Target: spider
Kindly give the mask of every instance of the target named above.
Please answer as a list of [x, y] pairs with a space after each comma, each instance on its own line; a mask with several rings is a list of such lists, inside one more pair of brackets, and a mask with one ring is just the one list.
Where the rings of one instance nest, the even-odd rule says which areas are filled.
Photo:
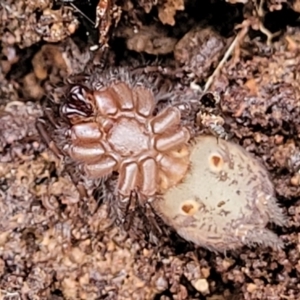
[[[191, 137], [191, 131], [181, 121], [183, 106], [168, 105], [158, 110], [157, 105], [160, 99], [172, 98], [172, 94], [166, 92], [162, 94], [155, 90], [147, 80], [137, 80], [124, 71], [107, 74], [109, 75], [96, 73], [88, 76], [81, 76], [79, 81], [71, 84], [64, 100], [59, 106], [59, 122], [55, 121], [49, 109], [44, 110], [49, 122], [40, 119], [37, 124], [38, 131], [54, 153], [68, 157], [74, 163], [78, 165], [80, 172], [90, 179], [96, 180], [109, 178], [112, 174], [117, 173], [118, 177], [115, 188], [115, 211], [119, 222], [124, 223], [126, 214], [133, 195], [135, 195], [140, 206], [148, 207], [155, 198], [157, 194], [161, 194], [177, 184], [185, 177], [189, 168], [189, 150], [188, 143]], [[54, 131], [47, 131], [47, 123], [53, 124]]]

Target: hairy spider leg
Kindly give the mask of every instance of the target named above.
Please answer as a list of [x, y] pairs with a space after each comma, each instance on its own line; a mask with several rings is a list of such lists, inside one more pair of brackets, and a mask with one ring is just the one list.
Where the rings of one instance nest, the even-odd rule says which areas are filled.
[[151, 122], [152, 129], [154, 133], [158, 134], [162, 134], [163, 133], [167, 130], [171, 128], [179, 125], [181, 116], [180, 111], [176, 108], [172, 107], [168, 107], [161, 111], [156, 117], [155, 116]]
[[139, 190], [141, 194], [149, 196], [154, 196], [157, 190], [158, 176], [158, 172], [157, 165], [156, 161], [152, 158], [146, 158], [146, 159], [140, 162], [141, 179], [140, 188]]
[[138, 183], [138, 176], [139, 172], [137, 163], [133, 162], [125, 164], [121, 164], [120, 169], [118, 182], [117, 187], [118, 193], [124, 196], [125, 197], [129, 197], [131, 193], [136, 187]]
[[189, 151], [187, 145], [178, 151], [173, 151], [168, 155], [164, 154], [160, 157], [159, 161], [159, 171], [160, 185], [161, 191], [164, 191], [172, 186], [173, 186], [182, 180], [188, 171], [190, 163], [189, 162]]
[[105, 149], [102, 146], [100, 142], [96, 143], [92, 143], [86, 144], [82, 146], [78, 143], [70, 145], [67, 145], [66, 148], [71, 158], [80, 162], [86, 163], [89, 164], [98, 163], [103, 157], [105, 153]]
[[155, 104], [153, 100], [155, 98], [154, 97], [151, 91], [142, 87], [135, 87], [133, 91], [133, 97], [136, 108], [136, 112], [140, 115], [144, 117], [148, 117], [152, 115], [153, 113], [154, 108]]
[[72, 141], [76, 142], [77, 141], [86, 143], [89, 142], [95, 142], [99, 141], [102, 137], [102, 134], [98, 127], [97, 123], [93, 122], [90, 122], [86, 123], [82, 123], [72, 126], [70, 133]]
[[117, 205], [117, 214], [119, 219], [123, 224], [125, 221], [125, 215], [128, 210], [129, 205], [132, 198], [132, 194], [135, 192], [138, 182], [138, 178], [139, 172], [137, 163], [131, 162], [133, 163], [121, 164], [120, 169], [119, 176], [117, 184], [117, 198], [118, 196]]
[[39, 118], [36, 123], [36, 127], [38, 131], [44, 142], [49, 148], [58, 158], [62, 158], [63, 154], [63, 152], [57, 147], [55, 143], [51, 138], [48, 133], [45, 127], [45, 122], [43, 119]]
[[92, 164], [88, 164], [84, 165], [84, 170], [89, 177], [97, 179], [100, 178], [110, 175], [114, 170], [117, 164], [117, 163], [113, 158], [109, 156], [106, 156], [104, 157], [96, 163]]
[[130, 111], [134, 110], [134, 104], [132, 91], [127, 84], [123, 83], [124, 82], [120, 82], [113, 85], [111, 85], [110, 89], [116, 101], [116, 105], [118, 105], [118, 108], [122, 111], [127, 110], [125, 111]]
[[190, 135], [189, 130], [183, 127], [179, 130], [171, 135], [167, 133], [160, 136], [156, 138], [155, 145], [157, 150], [163, 152], [169, 151], [178, 147], [182, 146], [182, 144], [186, 144], [189, 140], [190, 139]]

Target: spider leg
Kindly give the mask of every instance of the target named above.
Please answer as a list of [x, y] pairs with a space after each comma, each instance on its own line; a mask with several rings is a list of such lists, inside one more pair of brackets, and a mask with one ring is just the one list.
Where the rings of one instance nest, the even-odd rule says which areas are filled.
[[176, 108], [172, 107], [167, 107], [155, 117], [153, 119], [151, 123], [152, 128], [154, 133], [158, 134], [162, 134], [163, 133], [170, 128], [174, 126], [179, 125], [181, 117], [180, 110]]
[[115, 211], [117, 218], [117, 223], [120, 224], [125, 224], [127, 215], [131, 200], [131, 195], [127, 196], [122, 195], [118, 194], [117, 199], [117, 205]]
[[66, 172], [70, 177], [70, 178], [74, 185], [76, 187], [81, 199], [87, 199], [88, 197], [88, 193], [86, 188], [82, 182], [81, 183], [77, 173], [74, 165], [70, 166], [71, 165], [68, 165], [65, 170]]
[[112, 157], [108, 156], [104, 157], [96, 163], [92, 164], [86, 164], [84, 165], [84, 169], [88, 176], [92, 178], [98, 179], [102, 177], [104, 177], [112, 173], [114, 170], [117, 164], [117, 163]]
[[71, 139], [75, 141], [75, 140], [79, 140], [83, 142], [87, 142], [98, 141], [101, 139], [102, 135], [101, 131], [99, 129], [97, 124], [93, 122], [88, 122], [90, 123], [84, 123], [73, 125], [70, 131]]
[[150, 197], [145, 205], [145, 214], [150, 223], [151, 228], [159, 235], [160, 235], [163, 233], [162, 230], [158, 224], [155, 217], [157, 217], [156, 216], [151, 205], [151, 202], [156, 200], [154, 198], [153, 196], [151, 199]]
[[144, 224], [145, 226], [150, 225], [150, 229], [154, 232], [151, 232], [155, 235], [160, 235], [162, 234], [162, 230], [158, 224], [156, 219], [156, 215], [153, 209], [151, 204], [152, 202], [157, 200], [156, 197], [156, 195], [149, 197], [146, 196], [141, 193], [137, 193], [136, 196], [137, 196], [136, 201], [137, 199], [140, 208], [142, 208], [143, 215], [144, 215], [149, 222], [148, 224]]
[[145, 208], [145, 214], [150, 223], [152, 229], [159, 234], [163, 233], [162, 232], [156, 220], [151, 204], [152, 201], [155, 201], [156, 197], [156, 193], [158, 188], [158, 170], [156, 162], [153, 158], [148, 158], [140, 163], [140, 167], [142, 175], [142, 182], [140, 188], [140, 192], [138, 196], [138, 200], [141, 207]]
[[116, 213], [114, 209], [114, 205], [116, 201], [115, 198], [116, 198], [116, 194], [115, 187], [117, 183], [118, 179], [118, 175], [114, 173], [108, 178], [104, 178], [100, 181], [99, 185], [95, 191], [94, 189], [94, 193], [93, 195], [97, 200], [98, 198], [99, 204], [100, 204], [105, 201], [109, 202], [108, 203], [107, 209], [108, 215], [110, 219], [113, 219], [113, 222], [116, 223]]
[[48, 107], [47, 107], [43, 110], [45, 115], [45, 116], [50, 123], [54, 128], [58, 128], [58, 124], [57, 124], [53, 115], [53, 114], [52, 110]]
[[36, 123], [36, 127], [41, 137], [44, 142], [55, 155], [60, 159], [63, 157], [63, 152], [58, 148], [53, 140], [52, 140], [45, 127], [45, 122], [43, 119], [39, 118]]
[[140, 193], [144, 195], [150, 196], [154, 196], [157, 190], [158, 177], [158, 173], [156, 161], [152, 158], [147, 158], [140, 163], [141, 174], [142, 176], [142, 180], [140, 188]]
[[137, 164], [132, 162], [121, 166], [119, 174], [119, 177], [117, 185], [117, 192], [118, 196], [117, 207], [117, 214], [119, 219], [123, 224], [125, 221], [125, 216], [128, 210], [132, 196], [132, 192], [136, 189], [138, 180], [138, 166]]
[[134, 103], [135, 103], [136, 108], [136, 112], [144, 117], [148, 117], [153, 114], [154, 106], [153, 95], [151, 91], [146, 89], [143, 87], [136, 87], [133, 92]]
[[131, 90], [128, 86], [128, 85], [122, 82], [118, 83], [117, 83], [111, 86], [111, 90], [117, 100], [119, 108], [122, 110], [120, 111], [127, 110], [133, 110], [134, 108], [133, 95]]
[[171, 150], [180, 146], [188, 142], [190, 138], [190, 134], [189, 130], [184, 127], [172, 134], [164, 134], [160, 136], [156, 139], [155, 145], [157, 150], [162, 152]]
[[167, 107], [154, 118], [151, 123], [152, 129], [155, 134], [159, 134], [155, 141], [155, 146], [158, 151], [168, 151], [179, 146], [188, 142], [190, 138], [190, 133], [188, 129], [184, 127], [171, 134], [168, 131], [176, 126], [180, 124], [181, 117], [180, 110], [177, 108], [171, 107]]
[[186, 146], [179, 150], [181, 151], [174, 151], [169, 155], [163, 155], [159, 161], [160, 167], [159, 166], [160, 173], [159, 171], [160, 184], [161, 192], [173, 186], [182, 180], [188, 171], [190, 163], [189, 160], [189, 152]]
[[118, 193], [125, 196], [129, 197], [132, 191], [136, 188], [137, 184], [138, 176], [138, 167], [137, 163], [132, 162], [121, 166], [119, 174], [119, 178], [117, 186]]
[[96, 163], [103, 157], [105, 153], [105, 149], [102, 147], [101, 143], [97, 142], [99, 143], [92, 143], [86, 144], [83, 146], [78, 143], [76, 144], [67, 145], [65, 151], [67, 151], [71, 158], [77, 161], [89, 164]]
[[124, 222], [124, 229], [127, 231], [131, 228], [134, 220], [134, 216], [136, 207], [136, 202], [138, 197], [136, 191], [132, 191], [127, 208], [126, 207], [127, 213]]

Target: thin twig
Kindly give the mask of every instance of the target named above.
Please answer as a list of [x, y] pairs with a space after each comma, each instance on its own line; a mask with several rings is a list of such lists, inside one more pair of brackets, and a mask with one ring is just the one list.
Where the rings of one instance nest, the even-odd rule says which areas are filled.
[[91, 20], [88, 16], [81, 11], [77, 6], [72, 3], [68, 4], [72, 7], [78, 12], [85, 18], [94, 26], [95, 26], [95, 22]]
[[224, 55], [222, 59], [219, 63], [217, 67], [214, 71], [213, 73], [208, 79], [206, 83], [203, 91], [204, 93], [208, 91], [211, 86], [212, 83], [215, 78], [219, 73], [221, 69], [232, 53], [240, 37], [240, 33], [238, 33], [234, 40], [232, 42], [228, 49]]

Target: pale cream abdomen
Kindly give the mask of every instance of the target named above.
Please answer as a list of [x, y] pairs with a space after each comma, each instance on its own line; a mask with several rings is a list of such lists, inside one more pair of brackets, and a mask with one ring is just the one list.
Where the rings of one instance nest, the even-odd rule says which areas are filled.
[[282, 247], [282, 242], [273, 232], [265, 228], [268, 221], [283, 225], [285, 218], [276, 202], [272, 184], [264, 167], [251, 155], [238, 145], [210, 136], [197, 137], [195, 145], [191, 148], [191, 169], [183, 182], [165, 193], [162, 199], [155, 202], [154, 206], [164, 221], [172, 227], [184, 238], [200, 246], [219, 251], [236, 248], [246, 244], [261, 244], [278, 248]]

